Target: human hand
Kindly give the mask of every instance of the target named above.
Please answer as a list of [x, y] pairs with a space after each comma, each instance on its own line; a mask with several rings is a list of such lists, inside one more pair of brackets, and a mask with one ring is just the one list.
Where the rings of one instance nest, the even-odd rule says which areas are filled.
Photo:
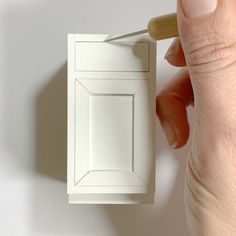
[[188, 158], [186, 170], [185, 193], [186, 214], [190, 235], [203, 236], [221, 236], [236, 235], [236, 117], [236, 0], [178, 0], [178, 19], [180, 39], [176, 39], [168, 51], [166, 57], [168, 62], [176, 66], [185, 67], [175, 77], [161, 92], [157, 98], [157, 113], [171, 147], [179, 148], [186, 144], [189, 137], [189, 127], [187, 116], [186, 107], [194, 103], [194, 110], [193, 124], [191, 132], [192, 139], [191, 152]]

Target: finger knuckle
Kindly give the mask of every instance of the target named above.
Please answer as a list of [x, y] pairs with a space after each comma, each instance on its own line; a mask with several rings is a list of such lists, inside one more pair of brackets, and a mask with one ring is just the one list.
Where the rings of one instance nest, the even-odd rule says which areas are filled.
[[188, 63], [192, 70], [198, 73], [210, 72], [225, 68], [235, 63], [236, 61], [236, 43], [229, 41], [225, 36], [220, 34], [212, 33], [200, 38], [196, 38], [190, 41], [187, 46], [187, 51], [186, 51]]

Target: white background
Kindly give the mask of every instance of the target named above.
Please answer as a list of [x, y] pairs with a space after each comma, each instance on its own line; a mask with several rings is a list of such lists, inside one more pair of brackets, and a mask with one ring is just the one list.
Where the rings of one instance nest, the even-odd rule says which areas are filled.
[[[61, 235], [102, 236], [173, 236], [187, 236], [184, 214], [183, 195], [185, 160], [188, 152], [188, 147], [176, 152], [171, 150], [168, 146], [164, 135], [158, 124], [157, 133], [157, 192], [155, 205], [143, 206], [70, 205], [67, 203], [66, 184], [66, 81], [67, 33], [102, 33], [121, 34], [145, 28], [148, 21], [151, 17], [172, 12], [176, 10], [176, 0], [77, 0], [0, 0], [0, 235], [7, 236]], [[173, 76], [177, 69], [168, 65], [163, 56], [171, 40], [158, 43], [157, 85], [158, 91]]]

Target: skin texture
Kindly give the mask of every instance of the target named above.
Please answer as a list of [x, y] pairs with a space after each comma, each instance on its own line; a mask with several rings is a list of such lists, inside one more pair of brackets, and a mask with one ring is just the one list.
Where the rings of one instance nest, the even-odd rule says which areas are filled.
[[[170, 145], [174, 148], [179, 148], [185, 145], [191, 132], [192, 141], [191, 146], [191, 151], [187, 159], [185, 189], [185, 196], [186, 216], [190, 235], [199, 236], [230, 236], [236, 235], [236, 122], [236, 6], [236, 0], [219, 0], [217, 8], [213, 13], [192, 19], [186, 16], [181, 1], [178, 0], [178, 19], [180, 38], [175, 39], [166, 56], [167, 61], [174, 66], [183, 67], [168, 85], [163, 89], [157, 98], [157, 114], [169, 141]], [[186, 110], [186, 106], [193, 106], [194, 114], [190, 133]]]

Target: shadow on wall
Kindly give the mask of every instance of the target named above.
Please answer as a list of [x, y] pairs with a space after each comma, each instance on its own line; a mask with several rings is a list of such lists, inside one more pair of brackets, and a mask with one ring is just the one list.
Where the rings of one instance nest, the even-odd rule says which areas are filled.
[[[139, 205], [129, 206], [106, 206], [68, 205], [66, 195], [66, 120], [67, 116], [66, 107], [67, 100], [66, 65], [65, 63], [52, 78], [37, 77], [38, 74], [45, 70], [45, 66], [54, 62], [58, 53], [61, 57], [62, 49], [58, 50], [64, 43], [65, 32], [85, 32], [89, 29], [93, 32], [105, 30], [105, 19], [111, 19], [112, 15], [102, 14], [100, 3], [103, 2], [105, 8], [112, 14], [116, 9], [111, 10], [106, 4], [114, 5], [115, 1], [97, 1], [94, 12], [91, 13], [91, 4], [87, 2], [87, 7], [78, 12], [80, 1], [65, 3], [55, 10], [56, 0], [46, 4], [20, 10], [14, 6], [6, 17], [6, 42], [5, 51], [7, 64], [6, 68], [8, 81], [15, 79], [10, 90], [8, 101], [14, 96], [14, 102], [8, 105], [14, 112], [10, 119], [15, 119], [20, 112], [18, 113], [16, 100], [21, 98], [32, 87], [22, 86], [31, 83], [35, 86], [37, 79], [49, 81], [36, 97], [35, 111], [36, 119], [36, 134], [35, 138], [36, 152], [35, 170], [40, 174], [63, 182], [59, 184], [47, 178], [40, 178], [33, 180], [31, 209], [30, 224], [33, 230], [31, 235], [101, 235], [105, 232], [110, 232], [105, 228], [109, 225], [113, 226], [112, 235], [127, 236], [174, 236], [187, 236], [183, 208], [183, 192], [185, 160], [187, 153], [187, 148], [178, 152], [174, 157], [172, 154], [171, 161], [177, 162], [178, 170], [174, 184], [164, 204], [159, 205], [158, 196], [162, 189], [157, 182], [157, 200], [156, 205], [144, 206]], [[169, 149], [159, 126], [157, 131], [159, 139], [157, 144], [158, 156], [161, 156], [162, 152]], [[96, 20], [100, 20], [100, 28], [95, 24], [89, 25], [94, 13], [98, 13]], [[12, 120], [10, 120], [12, 131], [17, 132], [18, 123], [12, 127]], [[163, 82], [168, 76], [165, 70], [163, 77]], [[39, 43], [42, 47], [36, 47], [34, 42]], [[111, 30], [114, 29], [113, 25], [107, 28]], [[123, 6], [118, 1], [116, 6]], [[162, 177], [159, 172], [157, 170], [157, 176]], [[164, 166], [159, 166], [159, 171]], [[127, 7], [121, 7], [122, 11]], [[162, 76], [159, 70], [159, 78]], [[20, 131], [16, 136], [20, 137]]]
[[[168, 193], [169, 198], [165, 200], [165, 204], [159, 205], [159, 195], [163, 195], [159, 191], [159, 185], [161, 181], [157, 180], [156, 189], [156, 194], [155, 205], [147, 205], [121, 206], [117, 205], [105, 206], [107, 213], [111, 220], [114, 225], [114, 227], [117, 231], [118, 235], [123, 236], [142, 236], [146, 235], [151, 236], [171, 236], [176, 235], [187, 236], [186, 227], [183, 227], [186, 225], [184, 211], [184, 205], [183, 196], [184, 184], [185, 162], [188, 151], [186, 147], [184, 150], [177, 152], [172, 161], [175, 161], [177, 164], [177, 174], [175, 179], [174, 186], [169, 194]], [[161, 153], [167, 148], [165, 140], [158, 139], [157, 147], [158, 152], [157, 155], [158, 157], [162, 155]], [[160, 126], [158, 126], [157, 133], [162, 133]], [[158, 170], [157, 171], [157, 176], [159, 176]], [[157, 166], [159, 161], [157, 158]], [[160, 169], [159, 167], [156, 169]]]
[[[177, 151], [171, 161], [177, 162], [177, 174], [174, 185], [169, 196], [164, 205], [158, 205], [158, 195], [159, 187], [157, 182], [157, 194], [156, 205], [113, 205], [93, 206], [104, 210], [117, 235], [122, 236], [140, 236], [147, 235], [151, 236], [158, 235], [163, 235], [168, 236], [177, 235], [186, 236], [186, 232], [185, 223], [183, 195], [185, 163], [185, 157], [187, 156], [188, 148]], [[67, 72], [65, 64], [52, 78], [39, 94], [36, 100], [36, 169], [38, 173], [42, 174], [61, 181], [66, 182], [66, 146], [67, 134], [66, 129], [67, 111], [66, 107], [67, 99]], [[160, 157], [168, 148], [165, 138], [158, 136], [157, 145], [157, 156]], [[77, 206], [73, 205], [68, 207], [77, 209], [77, 210], [86, 208], [90, 210], [92, 206]], [[157, 130], [157, 134], [163, 134], [160, 126], [158, 125]], [[63, 205], [65, 209], [69, 210], [66, 206], [64, 201]], [[69, 214], [67, 215], [70, 219], [70, 211], [65, 211]], [[91, 231], [87, 227], [87, 232]], [[72, 215], [76, 215], [74, 211]], [[157, 158], [157, 163], [160, 161]], [[159, 176], [158, 169], [157, 175]], [[159, 169], [164, 166], [160, 166]]]
[[66, 159], [67, 155], [66, 153], [67, 133], [67, 70], [67, 64], [64, 64], [60, 70], [56, 74], [43, 89], [37, 97], [36, 100], [36, 163], [36, 170], [39, 174], [46, 175], [61, 181], [66, 182], [66, 169], [67, 163]]

